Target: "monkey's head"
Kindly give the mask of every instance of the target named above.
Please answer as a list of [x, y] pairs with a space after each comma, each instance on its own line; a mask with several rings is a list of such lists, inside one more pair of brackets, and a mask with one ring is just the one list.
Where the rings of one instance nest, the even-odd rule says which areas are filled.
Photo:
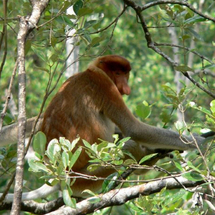
[[127, 94], [125, 95], [129, 95], [131, 91], [131, 90], [128, 84], [129, 75], [130, 69], [131, 71], [131, 66], [128, 60], [118, 55], [105, 55], [107, 56], [98, 57], [95, 61], [95, 66], [96, 66], [105, 72], [111, 79], [114, 82], [118, 89], [121, 94], [122, 95]]

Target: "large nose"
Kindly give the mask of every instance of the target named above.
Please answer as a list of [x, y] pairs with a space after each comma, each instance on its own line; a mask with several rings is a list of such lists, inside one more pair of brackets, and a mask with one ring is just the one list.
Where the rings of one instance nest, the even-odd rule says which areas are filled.
[[131, 90], [129, 86], [127, 85], [123, 85], [125, 86], [121, 86], [123, 87], [119, 90], [122, 95], [129, 95], [131, 92]]
[[131, 90], [128, 84], [128, 81], [126, 76], [120, 76], [116, 78], [116, 85], [118, 89], [122, 96], [123, 95], [125, 94], [128, 95], [131, 93]]

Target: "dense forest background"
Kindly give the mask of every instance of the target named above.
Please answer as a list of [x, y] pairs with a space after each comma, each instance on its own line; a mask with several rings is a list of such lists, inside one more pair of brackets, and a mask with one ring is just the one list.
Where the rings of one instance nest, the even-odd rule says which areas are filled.
[[[44, 111], [50, 100], [65, 80], [74, 73], [85, 70], [88, 64], [97, 56], [109, 54], [116, 54], [126, 57], [131, 63], [132, 69], [129, 81], [132, 90], [130, 95], [124, 98], [127, 105], [138, 118], [149, 124], [191, 134], [201, 134], [214, 129], [215, 119], [215, 83], [214, 46], [215, 20], [214, 1], [208, 0], [168, 1], [164, 0], [154, 1], [129, 0], [119, 1], [79, 0], [49, 1], [40, 14], [40, 19], [37, 24], [30, 21], [34, 5], [40, 1], [12, 1], [2, 0], [0, 4], [2, 9], [0, 15], [1, 30], [0, 35], [0, 108], [1, 114], [0, 129], [16, 122], [20, 114], [20, 87], [19, 71], [21, 67], [19, 63], [19, 35], [21, 27], [20, 22], [23, 18], [32, 25], [26, 36], [24, 57], [25, 73], [25, 86], [26, 92], [24, 108], [26, 112], [25, 117], [29, 118], [37, 116]], [[171, 190], [164, 188], [154, 194], [141, 196], [133, 199], [120, 206], [105, 207], [97, 210], [93, 214], [181, 214], [213, 214], [215, 210], [214, 203], [214, 194], [213, 177], [215, 173], [213, 139], [209, 139], [208, 148], [204, 154], [199, 153], [198, 150], [181, 155], [178, 151], [172, 152], [172, 156], [162, 159], [144, 176], [131, 176], [127, 179], [137, 180], [136, 184], [143, 180], [151, 180], [155, 178], [170, 177], [174, 175], [184, 175], [187, 180], [201, 183], [192, 187]], [[4, 192], [15, 172], [17, 160], [17, 145], [0, 146], [0, 191]], [[29, 164], [26, 160], [24, 167], [23, 190], [33, 190], [44, 184], [45, 180], [38, 177], [43, 175], [44, 171], [32, 169], [29, 173]], [[57, 198], [56, 194], [38, 202], [46, 202]], [[13, 185], [8, 191], [13, 193]], [[126, 187], [134, 185], [127, 183]], [[8, 213], [3, 210], [2, 214]], [[68, 11], [72, 7], [73, 11]], [[72, 57], [72, 61], [67, 61]]]

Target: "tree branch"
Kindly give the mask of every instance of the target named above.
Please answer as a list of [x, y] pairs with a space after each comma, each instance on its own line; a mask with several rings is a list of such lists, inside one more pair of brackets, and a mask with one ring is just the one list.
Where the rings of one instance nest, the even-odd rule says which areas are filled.
[[[174, 61], [174, 60], [159, 49], [156, 44], [152, 39], [151, 35], [148, 29], [147, 25], [143, 16], [142, 13], [143, 10], [152, 6], [160, 4], [178, 4], [183, 5], [189, 8], [201, 16], [215, 22], [215, 19], [205, 15], [195, 9], [185, 1], [172, 1], [162, 0], [153, 2], [147, 5], [142, 6], [142, 7], [136, 4], [134, 1], [130, 0], [124, 0], [124, 3], [133, 8], [135, 11], [145, 34], [145, 38], [147, 42], [148, 47], [152, 49], [157, 53], [167, 60], [170, 64], [174, 67], [178, 66], [178, 63]], [[187, 72], [183, 72], [183, 75], [188, 78], [191, 82], [203, 91], [205, 92], [213, 98], [215, 98], [215, 94], [211, 92], [205, 88], [191, 77], [189, 75]]]
[[[33, 213], [40, 214], [48, 213], [51, 215], [56, 215], [60, 214], [69, 215], [78, 215], [91, 213], [99, 209], [117, 205], [121, 205], [132, 199], [137, 198], [141, 195], [144, 196], [159, 192], [164, 188], [169, 189], [176, 189], [184, 187], [194, 187], [204, 183], [204, 181], [193, 182], [189, 181], [181, 176], [177, 177], [172, 176], [175, 178], [170, 178], [160, 179], [152, 182], [148, 182], [148, 183], [126, 188], [124, 188], [113, 190], [107, 193], [96, 196], [99, 201], [95, 203], [95, 197], [91, 197], [80, 202], [76, 203], [76, 209], [67, 206], [61, 207], [63, 205], [62, 198], [57, 198], [59, 199], [46, 203], [37, 203], [33, 201], [29, 201], [23, 202], [21, 206], [23, 211], [28, 211]], [[6, 209], [9, 210], [11, 206], [11, 203], [4, 203], [0, 206], [0, 210]], [[59, 210], [56, 210], [58, 206]]]
[[[3, 127], [1, 132], [0, 133], [0, 147], [5, 146], [11, 144], [13, 144], [17, 143], [18, 127], [18, 123], [16, 123], [6, 126]], [[30, 136], [33, 128], [33, 126], [37, 117], [33, 117], [33, 118], [28, 119], [26, 123], [26, 131], [25, 136], [26, 138]], [[39, 130], [42, 123], [43, 118], [40, 118], [38, 123], [37, 124], [35, 131], [35, 132]]]
[[18, 119], [18, 135], [17, 156], [16, 175], [15, 179], [14, 196], [11, 214], [13, 215], [17, 214], [18, 215], [20, 212], [21, 207], [20, 206], [22, 191], [23, 184], [24, 160], [25, 144], [24, 146], [25, 137], [26, 115], [26, 105], [25, 101], [26, 93], [26, 84], [25, 63], [25, 40], [27, 36], [27, 31], [25, 19], [21, 17], [20, 19], [20, 23], [19, 30], [17, 38], [18, 44], [17, 48], [18, 66], [18, 80], [19, 84], [18, 99], [19, 97], [18, 104], [19, 108]]
[[24, 143], [25, 141], [26, 119], [26, 101], [25, 103], [26, 95], [26, 84], [25, 61], [25, 42], [28, 35], [35, 27], [39, 20], [42, 13], [50, 1], [48, 0], [34, 1], [31, 1], [33, 7], [32, 12], [29, 18], [20, 17], [20, 21], [19, 30], [17, 38], [18, 45], [17, 48], [18, 76], [19, 82], [18, 103], [19, 107], [18, 122], [18, 135], [17, 156], [16, 175], [15, 179], [14, 198], [11, 215], [20, 214], [21, 204], [21, 200], [23, 184], [24, 159], [25, 153], [25, 147]]
[[180, 5], [185, 6], [191, 10], [195, 13], [204, 18], [211, 21], [215, 22], [215, 18], [212, 17], [205, 14], [204, 14], [196, 9], [186, 1], [184, 0], [158, 0], [153, 2], [147, 3], [143, 6], [139, 8], [142, 10], [145, 10], [156, 5], [165, 4], [176, 4]]
[[[96, 210], [111, 206], [117, 205], [121, 205], [131, 199], [138, 198], [140, 195], [145, 196], [161, 191], [165, 186], [168, 189], [172, 189], [181, 188], [181, 184], [183, 184], [183, 186], [190, 187], [195, 186], [201, 182], [191, 182], [187, 180], [182, 177], [177, 177], [176, 180], [172, 178], [168, 179], [161, 180], [131, 187], [113, 190], [107, 193], [99, 195], [98, 198], [99, 198], [99, 202], [93, 203], [90, 202], [91, 198], [89, 198], [80, 202], [76, 204], [76, 209], [71, 208], [66, 206], [59, 209], [49, 214], [52, 215], [62, 214], [67, 215], [77, 215], [91, 213], [95, 211]], [[179, 181], [180, 183], [177, 182]], [[91, 197], [94, 198], [96, 197]]]

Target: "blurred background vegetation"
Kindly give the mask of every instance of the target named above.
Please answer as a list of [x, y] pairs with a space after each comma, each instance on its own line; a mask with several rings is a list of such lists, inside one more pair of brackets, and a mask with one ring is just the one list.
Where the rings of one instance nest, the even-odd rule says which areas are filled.
[[[127, 8], [123, 14], [124, 5], [123, 1], [110, 0], [106, 1], [92, 0], [81, 0], [65, 1], [52, 0], [43, 14], [37, 27], [29, 36], [26, 43], [27, 101], [27, 117], [29, 118], [37, 115], [40, 111], [46, 92], [54, 87], [53, 91], [46, 101], [46, 106], [55, 93], [66, 79], [64, 73], [66, 69], [66, 46], [67, 32], [71, 29], [75, 30], [74, 36], [76, 40], [73, 45], [79, 49], [79, 71], [84, 71], [91, 60], [100, 55], [113, 54], [122, 55], [131, 62], [132, 68], [129, 81], [132, 91], [130, 96], [123, 98], [131, 111], [147, 123], [157, 126], [175, 129], [174, 123], [181, 117], [187, 123], [184, 129], [191, 128], [193, 132], [199, 133], [203, 129], [214, 129], [214, 114], [210, 109], [210, 102], [215, 99], [184, 78], [183, 71], [177, 72], [173, 65], [147, 46], [147, 42], [143, 31], [135, 12], [132, 8]], [[148, 8], [142, 12], [154, 42], [160, 44], [159, 49], [168, 56], [177, 61], [179, 65], [185, 65], [192, 69], [188, 72], [193, 78], [210, 92], [215, 93], [214, 41], [215, 37], [215, 23], [200, 16], [187, 7], [177, 4], [159, 4]], [[7, 1], [7, 38], [4, 40], [3, 29], [5, 10], [0, 10], [1, 34], [1, 44], [0, 57], [1, 61], [0, 94], [0, 110], [4, 108], [8, 86], [16, 60], [17, 52], [17, 34], [19, 26], [18, 17], [28, 15], [32, 8], [27, 0]], [[164, 191], [152, 197], [142, 197], [129, 203], [123, 208], [107, 209], [96, 214], [120, 214], [134, 214], [133, 210], [136, 210], [135, 214], [167, 214], [177, 208], [177, 214], [203, 214], [203, 208], [196, 209], [192, 212], [180, 209], [186, 200], [193, 195], [182, 189], [180, 192], [172, 192], [170, 197], [169, 191]], [[0, 157], [3, 162], [0, 167], [0, 191], [4, 187], [14, 168], [9, 168], [17, 161], [14, 157], [16, 148], [12, 146], [8, 148], [0, 148]], [[18, 82], [17, 76], [12, 88], [13, 108], [8, 108], [3, 125], [11, 124], [17, 120]], [[204, 0], [198, 1], [190, 0], [186, 1], [199, 11], [211, 17], [215, 17], [214, 0]], [[213, 149], [208, 156], [209, 167], [214, 171], [214, 162]], [[141, 1], [136, 0], [135, 3], [142, 6], [157, 1]], [[33, 177], [30, 187], [39, 187], [38, 182]], [[69, 16], [66, 11], [73, 4], [74, 14]], [[29, 176], [28, 167], [26, 163], [26, 181], [28, 186]], [[173, 47], [164, 44], [176, 44], [181, 47], [175, 51]], [[181, 114], [177, 110], [184, 108]], [[169, 200], [163, 202], [163, 196]], [[196, 51], [199, 55], [194, 54], [190, 51]], [[49, 89], [47, 89], [48, 83], [51, 83]], [[3, 0], [0, 4], [3, 9]], [[169, 160], [165, 160], [169, 166]], [[194, 108], [191, 104], [195, 103]]]

